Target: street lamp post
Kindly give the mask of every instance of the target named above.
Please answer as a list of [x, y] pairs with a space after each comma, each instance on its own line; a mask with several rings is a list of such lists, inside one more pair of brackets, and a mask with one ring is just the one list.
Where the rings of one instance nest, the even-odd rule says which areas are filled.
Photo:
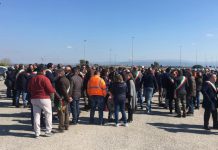
[[110, 48], [109, 50], [109, 64], [111, 67], [111, 54], [112, 50]]
[[84, 40], [84, 61], [86, 61], [86, 44], [87, 40]]

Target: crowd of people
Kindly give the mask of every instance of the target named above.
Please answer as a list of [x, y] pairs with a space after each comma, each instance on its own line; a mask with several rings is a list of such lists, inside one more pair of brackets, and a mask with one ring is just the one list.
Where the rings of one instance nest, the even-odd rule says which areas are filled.
[[[12, 99], [12, 105], [18, 107], [31, 108], [31, 119], [36, 138], [40, 136], [41, 132], [40, 127], [44, 124], [46, 128], [45, 136], [52, 136], [52, 121], [57, 113], [59, 123], [58, 132], [63, 132], [68, 129], [70, 124], [77, 125], [80, 119], [80, 101], [84, 100], [84, 110], [90, 111], [90, 115], [89, 124], [95, 124], [104, 125], [106, 121], [113, 122], [117, 128], [122, 124], [126, 127], [133, 121], [134, 112], [138, 109], [144, 110], [144, 105], [147, 114], [152, 113], [152, 99], [155, 93], [158, 93], [158, 106], [169, 110], [170, 115], [175, 113], [175, 117], [182, 117], [193, 116], [195, 109], [200, 109], [201, 104], [200, 93], [204, 94], [202, 105], [205, 110], [204, 115], [204, 129], [209, 130], [209, 119], [211, 113], [213, 120], [213, 128], [218, 130], [217, 115], [217, 73], [208, 69], [202, 70], [198, 70], [170, 68], [146, 68], [142, 66], [136, 67], [99, 67], [85, 65], [73, 67], [69, 65], [64, 66], [60, 65], [55, 66], [51, 62], [46, 65], [40, 64], [30, 64], [26, 66], [20, 64], [8, 68], [5, 84], [7, 87], [7, 97]], [[96, 108], [99, 113], [98, 122], [94, 119]], [[109, 111], [107, 120], [103, 116], [105, 110]], [[22, 97], [23, 103], [19, 104], [20, 97]], [[123, 115], [119, 120], [119, 111]], [[72, 119], [70, 122], [70, 113], [72, 113]], [[126, 115], [127, 110], [128, 116]]]

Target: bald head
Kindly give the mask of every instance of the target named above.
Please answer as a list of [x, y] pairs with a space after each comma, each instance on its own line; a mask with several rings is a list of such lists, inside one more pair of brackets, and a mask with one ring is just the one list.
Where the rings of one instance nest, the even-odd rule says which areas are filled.
[[215, 83], [217, 81], [217, 77], [216, 74], [210, 74], [209, 76], [209, 80], [213, 83]]

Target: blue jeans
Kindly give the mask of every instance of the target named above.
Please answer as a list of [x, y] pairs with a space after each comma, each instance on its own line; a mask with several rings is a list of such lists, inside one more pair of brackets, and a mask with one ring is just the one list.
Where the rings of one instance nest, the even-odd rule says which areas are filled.
[[137, 92], [137, 97], [141, 107], [143, 103], [143, 95], [142, 97], [143, 93], [142, 95], [142, 89], [139, 89]]
[[187, 103], [188, 109], [189, 114], [190, 113], [194, 113], [194, 103], [193, 98], [194, 97], [191, 96], [187, 97], [187, 101], [188, 105]]
[[70, 106], [73, 118], [72, 121], [74, 123], [78, 123], [79, 115], [80, 115], [79, 100], [78, 98], [73, 98], [73, 100], [70, 104]]
[[151, 105], [153, 93], [154, 89], [149, 87], [145, 88], [144, 87], [144, 92], [145, 98], [147, 102], [147, 107], [146, 105], [147, 109], [147, 112], [150, 112], [151, 110]]
[[114, 103], [115, 113], [114, 111], [115, 115], [115, 123], [118, 124], [119, 114], [119, 109], [121, 111], [122, 117], [124, 123], [127, 123], [126, 115], [125, 110], [125, 100], [116, 100], [115, 98]]
[[104, 97], [102, 96], [91, 96], [90, 99], [91, 103], [90, 118], [90, 123], [94, 123], [94, 118], [96, 107], [98, 107], [99, 115], [99, 124], [103, 124], [103, 117], [104, 101]]
[[27, 98], [27, 92], [21, 91], [22, 90], [17, 90], [16, 93], [16, 104], [17, 108], [19, 105], [19, 100], [21, 93], [22, 95], [23, 105], [26, 106], [28, 101]]

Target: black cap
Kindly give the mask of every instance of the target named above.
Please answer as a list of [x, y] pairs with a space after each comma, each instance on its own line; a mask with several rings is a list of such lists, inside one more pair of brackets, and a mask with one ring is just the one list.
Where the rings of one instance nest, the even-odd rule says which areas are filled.
[[41, 64], [39, 66], [38, 64], [37, 71], [38, 72], [42, 72], [47, 69], [45, 65]]
[[48, 63], [47, 66], [47, 68], [52, 68], [53, 64], [54, 63]]

